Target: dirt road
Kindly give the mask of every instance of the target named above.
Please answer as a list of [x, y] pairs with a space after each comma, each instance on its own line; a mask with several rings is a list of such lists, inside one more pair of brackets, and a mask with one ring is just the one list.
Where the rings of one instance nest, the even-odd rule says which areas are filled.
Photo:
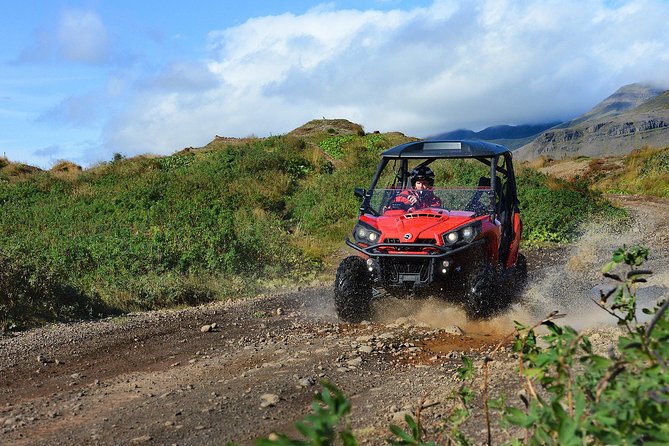
[[[610, 319], [589, 300], [603, 284], [597, 271], [617, 245], [638, 243], [651, 247], [651, 260], [647, 265], [656, 272], [641, 298], [649, 302], [664, 294], [669, 284], [669, 202], [625, 197], [615, 199], [630, 209], [635, 221], [623, 230], [593, 226], [573, 248], [527, 252], [531, 280], [522, 300], [491, 321], [469, 323], [458, 308], [437, 300], [399, 301], [388, 299], [378, 302], [373, 322], [358, 324], [340, 324], [333, 311], [331, 285], [320, 285], [234, 302], [219, 303], [192, 309], [134, 314], [92, 322], [58, 324], [0, 338], [0, 444], [175, 444], [180, 445], [225, 444], [228, 440], [251, 445], [255, 439], [276, 430], [296, 435], [292, 423], [306, 414], [321, 380], [328, 380], [344, 390], [353, 402], [352, 426], [361, 441], [370, 444], [384, 444], [390, 422], [402, 424], [404, 414], [422, 404], [431, 407], [421, 414], [426, 425], [433, 425], [449, 411], [447, 398], [459, 384], [455, 371], [461, 364], [462, 353], [474, 359], [477, 368], [482, 367], [482, 358], [512, 330], [512, 320], [535, 321], [556, 308], [570, 315], [568, 323], [592, 333], [596, 347], [607, 350], [616, 328], [602, 324]], [[514, 372], [515, 360], [511, 351], [503, 347], [492, 361], [492, 395], [504, 392], [512, 399], [519, 388]], [[465, 424], [470, 435], [482, 441], [486, 426], [480, 411]], [[494, 431], [495, 444], [507, 438], [508, 433]]]

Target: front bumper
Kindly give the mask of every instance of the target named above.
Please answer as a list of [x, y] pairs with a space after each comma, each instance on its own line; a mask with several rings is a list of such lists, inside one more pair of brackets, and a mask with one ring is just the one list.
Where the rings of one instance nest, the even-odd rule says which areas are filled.
[[[434, 244], [414, 243], [382, 243], [371, 245], [366, 247], [362, 247], [346, 239], [346, 244], [350, 247], [370, 257], [393, 257], [416, 258], [440, 258], [452, 255], [457, 253], [485, 243], [485, 239], [479, 239], [465, 245], [454, 247], [439, 246]], [[394, 248], [404, 250], [404, 251], [389, 253], [382, 251]], [[422, 252], [426, 249], [432, 249], [435, 251], [429, 252]]]
[[[468, 257], [464, 251], [485, 244], [485, 239], [480, 239], [467, 244], [455, 247], [448, 247], [431, 244], [413, 243], [382, 243], [363, 247], [359, 246], [347, 239], [346, 244], [373, 260], [370, 271], [376, 283], [384, 287], [397, 288], [423, 288], [435, 284], [445, 284], [452, 276], [453, 270], [460, 271], [463, 257]], [[450, 266], [445, 273], [442, 265], [443, 261], [449, 261]], [[386, 252], [386, 250], [409, 249], [405, 251]], [[428, 248], [432, 252], [425, 252]]]

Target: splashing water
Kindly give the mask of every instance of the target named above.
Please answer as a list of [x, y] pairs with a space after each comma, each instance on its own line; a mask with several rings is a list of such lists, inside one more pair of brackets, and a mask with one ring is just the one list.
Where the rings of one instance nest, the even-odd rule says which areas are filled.
[[[514, 307], [514, 311], [527, 312], [531, 320], [538, 320], [555, 310], [567, 315], [561, 322], [580, 330], [605, 325], [615, 324], [616, 320], [592, 301], [599, 299], [600, 290], [607, 291], [616, 284], [602, 276], [601, 269], [611, 258], [611, 254], [615, 249], [624, 245], [648, 245], [649, 240], [643, 226], [635, 225], [623, 231], [599, 224], [590, 224], [575, 244], [564, 262], [546, 267], [529, 280], [522, 302]], [[651, 251], [651, 257], [644, 267], [654, 271], [647, 285], [638, 289], [637, 298], [639, 308], [653, 305], [655, 301], [664, 294], [669, 287], [669, 269], [665, 259], [667, 255], [666, 249], [657, 247], [656, 251]], [[637, 317], [644, 319], [640, 310]]]
[[[648, 245], [654, 230], [653, 222], [646, 221], [623, 229], [593, 223], [586, 227], [581, 237], [566, 254], [556, 251], [554, 257], [535, 268], [528, 278], [528, 282], [521, 299], [506, 311], [488, 320], [474, 321], [469, 320], [460, 306], [440, 299], [410, 300], [384, 298], [375, 307], [377, 321], [386, 324], [398, 321], [435, 328], [444, 328], [456, 325], [466, 333], [486, 334], [496, 336], [513, 331], [513, 320], [532, 325], [554, 311], [567, 315], [560, 323], [581, 330], [616, 324], [616, 320], [592, 301], [599, 299], [600, 290], [608, 290], [616, 284], [602, 276], [601, 269], [611, 258], [611, 253], [619, 246]], [[651, 248], [651, 257], [643, 267], [654, 271], [646, 285], [638, 289], [637, 295], [640, 321], [644, 318], [640, 308], [651, 306], [669, 290], [669, 262], [665, 261], [669, 254], [669, 249], [658, 246]], [[528, 261], [532, 263], [532, 255]]]

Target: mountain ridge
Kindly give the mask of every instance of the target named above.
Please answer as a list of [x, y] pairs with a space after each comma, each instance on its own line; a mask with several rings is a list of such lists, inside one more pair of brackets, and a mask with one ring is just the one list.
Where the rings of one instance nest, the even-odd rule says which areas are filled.
[[469, 129], [459, 129], [431, 136], [425, 139], [479, 139], [498, 143], [506, 146], [512, 149], [519, 147], [532, 140], [543, 131], [561, 124], [561, 121], [553, 121], [548, 123], [513, 125], [497, 125], [487, 127], [480, 131], [476, 132]]
[[662, 147], [669, 145], [669, 90], [663, 90], [648, 84], [639, 83], [624, 86], [583, 114], [566, 123], [545, 131], [531, 142], [515, 150], [514, 156], [521, 160], [530, 160], [542, 156], [554, 159], [559, 159], [581, 155], [593, 157], [614, 156], [623, 155], [645, 146]]

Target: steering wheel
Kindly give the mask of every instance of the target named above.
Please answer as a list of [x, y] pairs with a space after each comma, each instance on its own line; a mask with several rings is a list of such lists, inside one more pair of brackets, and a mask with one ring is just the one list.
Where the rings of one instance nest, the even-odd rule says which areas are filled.
[[410, 207], [411, 206], [404, 203], [398, 202], [392, 202], [387, 206], [387, 210], [400, 210], [405, 211], [409, 209]]

